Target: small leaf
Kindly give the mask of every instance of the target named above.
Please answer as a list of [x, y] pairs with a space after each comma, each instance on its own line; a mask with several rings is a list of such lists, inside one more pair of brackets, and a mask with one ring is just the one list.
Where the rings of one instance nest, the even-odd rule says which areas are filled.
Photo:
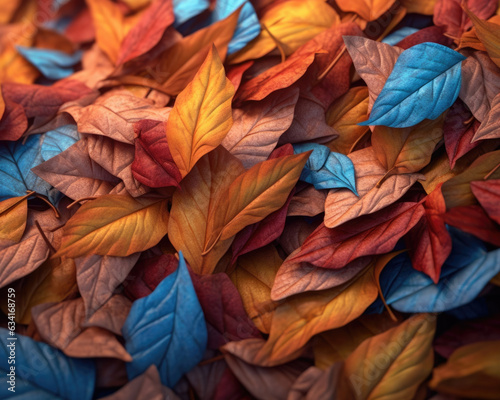
[[168, 214], [166, 207], [166, 200], [151, 198], [145, 198], [135, 199], [127, 195], [104, 195], [83, 205], [68, 221], [64, 228], [62, 241], [57, 256], [77, 257], [95, 254], [124, 257], [136, 252], [143, 251], [157, 244], [167, 232]]
[[220, 144], [232, 126], [231, 101], [234, 94], [234, 89], [230, 81], [226, 78], [224, 68], [215, 48], [212, 48], [203, 64], [193, 80], [179, 95], [171, 112], [166, 126], [168, 142], [171, 154], [181, 173], [182, 177], [186, 176], [200, 158]]
[[399, 128], [413, 126], [425, 119], [435, 119], [454, 103], [460, 91], [461, 81], [461, 63], [465, 58], [459, 53], [439, 44], [429, 42], [416, 45], [405, 51], [401, 54], [374, 105], [369, 120], [360, 123], [360, 125], [382, 125]]
[[126, 343], [126, 349], [133, 356], [133, 361], [127, 364], [127, 375], [132, 379], [144, 372], [150, 365], [157, 365], [163, 384], [172, 388], [182, 376], [201, 361], [207, 344], [207, 334], [204, 316], [194, 290], [182, 253], [179, 253], [179, 264], [176, 270], [164, 279], [150, 295], [135, 301], [122, 330]]
[[47, 79], [58, 80], [65, 78], [73, 74], [74, 71], [72, 66], [80, 62], [82, 55], [82, 51], [77, 51], [71, 56], [63, 52], [55, 50], [32, 48], [18, 46], [16, 47], [20, 54], [36, 67]]
[[195, 16], [198, 15], [208, 8], [210, 4], [208, 0], [173, 0], [173, 5], [175, 17], [175, 25], [178, 26], [182, 24], [190, 19]]

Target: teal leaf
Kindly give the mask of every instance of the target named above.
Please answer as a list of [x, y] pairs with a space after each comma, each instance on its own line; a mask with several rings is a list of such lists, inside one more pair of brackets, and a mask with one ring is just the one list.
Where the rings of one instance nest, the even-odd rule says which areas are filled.
[[380, 94], [375, 101], [369, 120], [359, 123], [359, 125], [382, 125], [399, 128], [412, 126], [426, 119], [435, 119], [454, 103], [460, 91], [461, 83], [461, 63], [466, 58], [457, 52], [439, 44], [427, 42], [412, 47], [404, 51], [397, 60], [395, 65]]
[[53, 80], [59, 80], [67, 77], [73, 74], [74, 71], [72, 66], [80, 62], [83, 52], [79, 50], [72, 55], [69, 55], [63, 52], [55, 50], [32, 48], [20, 46], [16, 46], [16, 48], [23, 57], [32, 64], [46, 77]]
[[141, 374], [151, 365], [157, 365], [163, 384], [169, 387], [173, 387], [185, 373], [189, 371], [201, 361], [207, 345], [207, 331], [204, 316], [183, 257], [180, 251], [178, 268], [164, 279], [151, 294], [134, 302], [122, 330], [126, 343], [126, 349], [134, 360], [127, 364], [127, 372], [130, 380]]
[[173, 6], [174, 10], [175, 20], [174, 26], [178, 27], [179, 26], [190, 19], [198, 15], [207, 9], [208, 9], [210, 4], [208, 0], [173, 0]]
[[73, 124], [69, 124], [55, 129], [44, 134], [43, 145], [42, 143], [41, 154], [44, 162], [64, 151], [75, 143], [81, 138], [77, 130], [77, 126]]
[[300, 180], [313, 184], [316, 189], [347, 188], [357, 195], [355, 180], [355, 172], [353, 164], [349, 157], [339, 153], [331, 152], [328, 147], [314, 143], [308, 143], [306, 144], [297, 144], [293, 146], [295, 154], [297, 154], [312, 150], [312, 152], [300, 176]]
[[[0, 372], [2, 376], [0, 388], [3, 398], [52, 400], [56, 399], [83, 400], [91, 400], [94, 392], [96, 374], [94, 362], [90, 360], [72, 358], [67, 356], [59, 350], [44, 343], [35, 341], [28, 337], [17, 334], [13, 336], [8, 335], [10, 331], [4, 328], [0, 328]], [[11, 371], [11, 366], [15, 366], [15, 392], [8, 390], [7, 373]], [[15, 346], [15, 363], [9, 363], [10, 351], [13, 342]], [[16, 336], [16, 340], [9, 339]]]

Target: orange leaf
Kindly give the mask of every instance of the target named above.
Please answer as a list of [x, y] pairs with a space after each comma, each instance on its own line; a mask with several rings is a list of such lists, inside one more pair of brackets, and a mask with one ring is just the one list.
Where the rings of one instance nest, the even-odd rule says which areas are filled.
[[0, 202], [0, 239], [5, 239], [17, 242], [21, 240], [26, 226], [28, 209], [27, 206], [27, 198], [29, 195], [10, 198]]
[[218, 146], [231, 128], [232, 120], [231, 102], [234, 94], [234, 89], [230, 81], [226, 78], [224, 68], [214, 46], [194, 78], [177, 98], [166, 125], [168, 143], [173, 158], [184, 178], [200, 158]]
[[382, 16], [385, 12], [389, 10], [395, 2], [395, 0], [386, 1], [384, 0], [337, 0], [337, 4], [342, 11], [350, 12], [348, 11], [354, 12], [361, 16], [361, 17], [367, 21], [372, 21], [377, 19]]

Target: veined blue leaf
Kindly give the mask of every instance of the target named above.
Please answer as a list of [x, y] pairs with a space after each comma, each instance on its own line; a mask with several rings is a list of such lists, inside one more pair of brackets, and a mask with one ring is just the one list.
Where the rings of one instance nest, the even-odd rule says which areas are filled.
[[500, 250], [487, 252], [483, 242], [468, 234], [454, 228], [450, 228], [453, 244], [452, 252], [442, 267], [439, 283], [435, 284], [426, 274], [413, 269], [412, 265], [407, 253], [403, 253], [392, 260], [384, 269], [380, 277], [380, 282], [386, 302], [396, 309], [402, 312], [440, 312], [450, 310], [471, 302], [480, 292], [493, 276], [500, 272]]
[[395, 45], [405, 38], [414, 33], [418, 31], [419, 31], [419, 29], [407, 26], [408, 27], [403, 27], [394, 32], [393, 32], [383, 39], [382, 42], [390, 45], [393, 46]]
[[75, 143], [81, 138], [77, 130], [77, 126], [73, 124], [69, 124], [55, 129], [44, 134], [44, 137], [41, 150], [41, 154], [44, 162], [64, 151]]
[[351, 160], [346, 156], [339, 153], [331, 152], [328, 147], [314, 143], [308, 143], [306, 144], [298, 144], [294, 145], [294, 153], [297, 154], [312, 150], [312, 152], [300, 176], [300, 180], [313, 184], [316, 189], [347, 188], [357, 195], [355, 180], [355, 171]]
[[80, 62], [83, 52], [81, 51], [76, 51], [72, 56], [56, 50], [22, 47], [23, 46], [16, 46], [19, 53], [32, 64], [46, 77], [53, 80], [59, 80], [67, 77], [74, 73], [72, 66]]
[[397, 60], [395, 65], [380, 94], [375, 101], [369, 120], [359, 123], [359, 125], [382, 125], [399, 128], [413, 126], [425, 119], [435, 119], [454, 103], [460, 91], [461, 83], [461, 62], [466, 58], [459, 53], [439, 44], [427, 42], [412, 47], [404, 51]]
[[260, 32], [260, 24], [254, 8], [248, 0], [218, 0], [211, 16], [211, 24], [226, 18], [234, 12], [241, 6], [243, 6], [238, 19], [237, 27], [228, 47], [228, 54], [231, 54], [241, 49], [246, 46], [246, 44], [256, 37]]
[[[92, 399], [95, 383], [95, 368], [93, 360], [70, 358], [60, 351], [44, 343], [38, 342], [28, 337], [16, 334], [17, 340], [10, 340], [9, 330], [0, 327], [0, 372], [2, 376], [0, 388], [2, 392], [2, 398], [35, 399], [48, 400], [58, 399], [81, 400]], [[7, 375], [11, 366], [15, 366], [16, 382], [15, 394], [8, 390]], [[15, 346], [15, 364], [9, 364], [10, 347], [13, 342]]]
[[192, 18], [198, 15], [204, 11], [208, 8], [210, 4], [208, 0], [173, 0], [173, 4], [175, 19], [174, 26], [177, 27]]
[[152, 364], [157, 365], [163, 384], [169, 387], [173, 387], [183, 375], [200, 362], [207, 346], [207, 331], [203, 313], [197, 297], [181, 251], [177, 270], [165, 278], [149, 296], [136, 300], [133, 304], [128, 317], [122, 329], [123, 336], [126, 341], [126, 349], [133, 358], [133, 362], [127, 363], [127, 372], [130, 380], [144, 372]]
[[49, 195], [50, 185], [31, 171], [31, 169], [43, 162], [42, 151], [43, 135], [30, 135], [23, 145], [22, 140], [14, 142], [0, 142], [0, 201], [12, 197], [25, 195], [27, 190], [32, 190], [44, 195]]

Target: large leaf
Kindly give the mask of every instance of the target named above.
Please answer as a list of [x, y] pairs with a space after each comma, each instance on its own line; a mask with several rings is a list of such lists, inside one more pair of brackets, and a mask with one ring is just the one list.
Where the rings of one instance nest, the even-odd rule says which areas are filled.
[[480, 140], [487, 139], [496, 139], [500, 138], [498, 131], [499, 125], [498, 118], [500, 110], [500, 97], [497, 93], [493, 99], [491, 103], [491, 108], [486, 115], [479, 128], [475, 133], [472, 139], [473, 142]]
[[218, 242], [210, 251], [203, 255], [204, 250], [209, 243], [211, 232], [207, 224], [208, 216], [216, 210], [220, 211], [220, 204], [214, 201], [223, 192], [227, 190], [229, 186], [244, 170], [240, 162], [223, 148], [219, 147], [202, 157], [187, 176], [183, 179], [173, 196], [169, 222], [168, 233], [170, 241], [178, 251], [182, 251], [191, 268], [198, 274], [208, 274], [212, 273], [221, 257], [231, 245], [232, 239]]
[[202, 156], [212, 150], [220, 144], [230, 129], [232, 124], [231, 105], [234, 89], [230, 81], [226, 78], [224, 68], [215, 48], [212, 48], [203, 64], [191, 83], [179, 94], [166, 125], [168, 143], [173, 158], [184, 178]]
[[146, 371], [148, 367], [154, 364], [158, 367], [162, 381], [166, 386], [173, 387], [181, 377], [185, 373], [194, 367], [201, 360], [207, 344], [207, 334], [204, 316], [194, 290], [182, 253], [179, 253], [179, 265], [175, 272], [166, 277], [150, 295], [134, 302], [131, 310], [122, 330], [126, 343], [126, 349], [133, 356], [133, 361], [127, 365], [127, 372], [130, 379], [135, 377]]
[[[432, 343], [436, 327], [436, 317], [428, 314], [421, 314], [409, 318], [400, 325], [380, 334], [365, 340], [346, 360], [341, 374], [339, 392], [341, 398], [368, 399], [374, 399], [381, 398], [395, 400], [405, 398], [413, 398], [420, 384], [425, 380], [432, 370], [434, 358]], [[368, 373], [371, 379], [366, 379]]]
[[61, 246], [58, 251], [58, 256], [78, 257], [95, 254], [124, 257], [136, 252], [145, 250], [157, 244], [167, 232], [168, 216], [165, 200], [150, 198], [135, 199], [127, 195], [105, 195], [84, 204], [68, 221], [65, 226]]
[[356, 189], [359, 197], [348, 189], [333, 189], [329, 191], [325, 204], [325, 226], [332, 228], [336, 227], [359, 216], [370, 214], [379, 210], [393, 203], [405, 194], [416, 181], [424, 176], [420, 174], [411, 174], [391, 175], [387, 178], [387, 169], [383, 167], [378, 160], [373, 147], [369, 147], [349, 154], [348, 156], [353, 162], [355, 173]]
[[[92, 399], [95, 385], [96, 373], [93, 361], [73, 359], [66, 356], [61, 352], [44, 343], [38, 342], [26, 336], [16, 335], [17, 341], [9, 340], [9, 330], [0, 327], [2, 347], [2, 359], [0, 363], [2, 374], [6, 375], [14, 365], [9, 365], [10, 346], [15, 342], [15, 393], [14, 397], [25, 395], [26, 398], [84, 400]], [[3, 384], [5, 390], [4, 397], [11, 394]]]
[[459, 53], [439, 44], [429, 42], [416, 45], [405, 51], [401, 54], [374, 105], [369, 120], [361, 123], [361, 125], [384, 125], [398, 128], [413, 126], [425, 119], [435, 119], [454, 103], [460, 91], [461, 79], [461, 63], [465, 58]]

